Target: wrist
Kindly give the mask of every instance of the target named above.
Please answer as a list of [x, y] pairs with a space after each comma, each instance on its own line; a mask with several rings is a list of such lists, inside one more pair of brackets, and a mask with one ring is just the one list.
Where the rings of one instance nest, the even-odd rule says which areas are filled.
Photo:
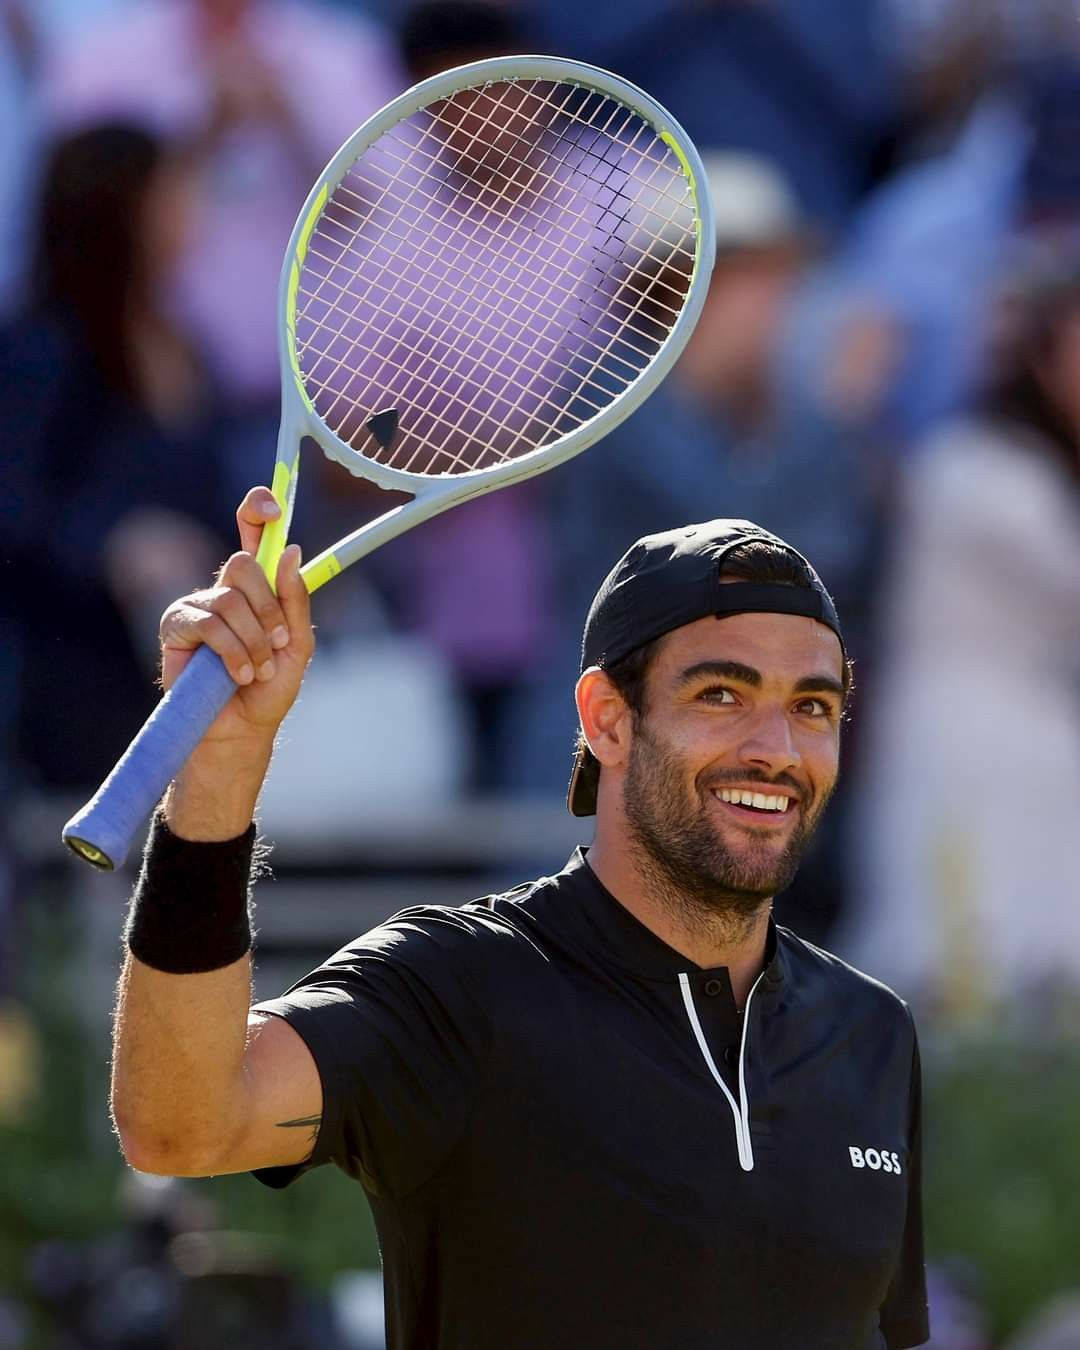
[[214, 842], [232, 839], [246, 831], [252, 822], [258, 798], [272, 755], [273, 737], [255, 742], [228, 742], [200, 746], [175, 779], [165, 798], [163, 814], [170, 830], [178, 837], [195, 842]]
[[123, 938], [131, 954], [143, 964], [166, 974], [203, 973], [232, 965], [250, 951], [252, 944], [250, 893], [256, 833], [252, 825], [235, 839], [191, 842], [174, 835], [160, 815], [154, 815]]

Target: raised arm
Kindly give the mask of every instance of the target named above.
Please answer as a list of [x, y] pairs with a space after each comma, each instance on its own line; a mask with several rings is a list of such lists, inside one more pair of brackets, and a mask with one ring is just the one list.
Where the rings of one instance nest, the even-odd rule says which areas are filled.
[[255, 804], [268, 766], [277, 729], [295, 698], [313, 646], [307, 591], [300, 577], [298, 549], [287, 549], [278, 571], [276, 597], [254, 559], [263, 525], [279, 511], [267, 488], [251, 490], [237, 512], [242, 549], [226, 562], [214, 588], [178, 600], [162, 617], [163, 681], [168, 688], [197, 647], [205, 642], [221, 656], [239, 688], [166, 796], [153, 830], [125, 936], [129, 948], [119, 982], [114, 1025], [111, 1110], [125, 1156], [138, 1170], [174, 1175], [202, 1175], [303, 1161], [311, 1152], [322, 1104], [320, 1078], [305, 1043], [283, 1020], [251, 1017], [251, 962], [247, 899]]

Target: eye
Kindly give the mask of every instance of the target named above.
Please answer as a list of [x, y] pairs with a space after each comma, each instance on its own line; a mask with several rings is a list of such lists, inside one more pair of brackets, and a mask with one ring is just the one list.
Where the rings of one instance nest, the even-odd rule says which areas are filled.
[[738, 701], [733, 691], [725, 686], [709, 686], [699, 692], [698, 697], [710, 702], [734, 704]]
[[814, 697], [801, 700], [796, 706], [796, 710], [807, 712], [810, 716], [830, 718], [834, 715], [835, 710], [832, 704], [820, 698]]

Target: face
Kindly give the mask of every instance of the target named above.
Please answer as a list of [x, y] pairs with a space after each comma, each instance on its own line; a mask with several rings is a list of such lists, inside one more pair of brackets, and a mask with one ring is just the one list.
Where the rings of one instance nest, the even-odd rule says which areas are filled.
[[199, 181], [196, 169], [186, 160], [175, 158], [162, 164], [154, 174], [143, 201], [140, 233], [146, 274], [151, 283], [169, 279], [178, 261], [188, 249], [193, 233], [198, 206]]
[[225, 32], [232, 31], [245, 19], [252, 6], [252, 0], [194, 0], [193, 8], [211, 31]]
[[537, 85], [535, 89], [513, 84], [496, 83], [488, 87], [462, 91], [441, 103], [439, 130], [455, 156], [454, 167], [467, 177], [474, 190], [492, 189], [495, 194], [513, 195], [530, 186], [540, 163], [531, 164], [531, 153], [554, 116], [554, 108], [547, 102], [546, 93], [552, 86]]
[[757, 613], [699, 620], [666, 636], [649, 669], [644, 716], [632, 727], [622, 786], [622, 806], [630, 835], [641, 856], [685, 897], [711, 909], [750, 914], [791, 881], [836, 782], [844, 668], [839, 640], [826, 626], [804, 616]]
[[715, 268], [703, 312], [679, 364], [681, 371], [721, 403], [741, 401], [748, 386], [756, 390], [767, 380], [778, 336], [792, 294], [806, 263], [794, 247], [744, 250], [727, 259], [721, 258]]

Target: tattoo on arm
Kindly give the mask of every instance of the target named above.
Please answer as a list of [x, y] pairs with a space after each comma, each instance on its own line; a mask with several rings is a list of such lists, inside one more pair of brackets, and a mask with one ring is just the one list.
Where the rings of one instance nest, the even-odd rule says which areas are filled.
[[280, 1128], [303, 1128], [307, 1127], [311, 1129], [310, 1142], [313, 1148], [317, 1140], [321, 1119], [319, 1114], [275, 1123]]

